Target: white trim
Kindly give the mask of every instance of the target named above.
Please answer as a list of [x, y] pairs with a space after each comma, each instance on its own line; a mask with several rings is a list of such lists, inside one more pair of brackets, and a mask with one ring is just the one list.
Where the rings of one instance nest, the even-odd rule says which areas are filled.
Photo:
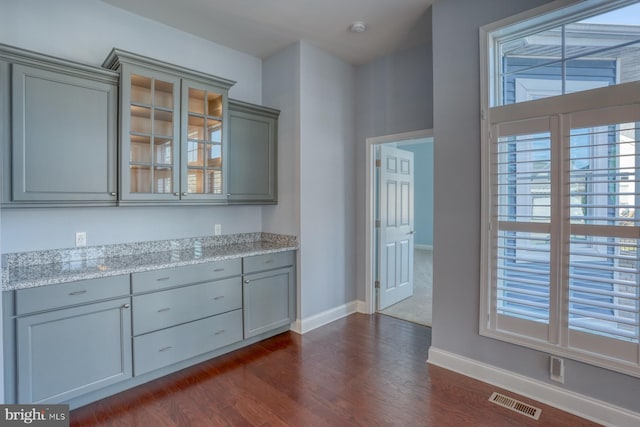
[[304, 334], [310, 331], [352, 314], [358, 312], [358, 308], [361, 301], [352, 301], [342, 305], [303, 319], [297, 319], [295, 323], [292, 323], [291, 330], [299, 334]]
[[433, 250], [433, 245], [415, 244], [414, 245], [414, 249], [425, 250]]
[[365, 262], [365, 298], [363, 310], [358, 312], [369, 314], [375, 313], [374, 280], [375, 275], [373, 259], [375, 255], [374, 240], [374, 219], [375, 212], [373, 192], [375, 191], [374, 149], [374, 145], [408, 140], [433, 137], [433, 129], [421, 130], [381, 136], [366, 138], [365, 149], [365, 238], [364, 246]]
[[359, 313], [367, 314], [371, 314], [373, 313], [369, 313], [365, 310], [367, 309], [366, 302], [361, 300], [357, 300], [356, 303], [356, 311]]
[[618, 406], [533, 379], [487, 364], [433, 347], [429, 348], [428, 363], [435, 365], [513, 392], [589, 420], [608, 426], [622, 427], [627, 426], [631, 427], [640, 425], [640, 414]]

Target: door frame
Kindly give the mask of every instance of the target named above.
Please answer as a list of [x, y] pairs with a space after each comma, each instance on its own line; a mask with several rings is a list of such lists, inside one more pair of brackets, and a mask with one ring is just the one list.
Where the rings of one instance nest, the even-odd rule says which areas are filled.
[[375, 254], [375, 226], [375, 183], [375, 153], [374, 146], [387, 143], [433, 137], [433, 129], [423, 129], [425, 130], [414, 131], [388, 135], [366, 138], [365, 169], [365, 247], [365, 290], [364, 313], [371, 314], [376, 312], [375, 301], [375, 285], [374, 280], [375, 274], [374, 270], [375, 264], [374, 260]]

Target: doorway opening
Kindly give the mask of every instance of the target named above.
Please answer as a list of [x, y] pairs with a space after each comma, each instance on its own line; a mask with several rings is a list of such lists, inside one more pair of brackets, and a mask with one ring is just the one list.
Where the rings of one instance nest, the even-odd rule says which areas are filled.
[[433, 210], [433, 137], [431, 129], [367, 139], [366, 168], [367, 172], [366, 183], [366, 254], [366, 282], [365, 304], [368, 313], [377, 312], [431, 327], [432, 299]]

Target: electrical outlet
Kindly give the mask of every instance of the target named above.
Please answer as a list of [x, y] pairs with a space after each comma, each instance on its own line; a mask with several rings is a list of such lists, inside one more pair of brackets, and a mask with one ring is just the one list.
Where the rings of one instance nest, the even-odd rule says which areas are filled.
[[550, 379], [560, 383], [564, 383], [564, 360], [556, 357], [550, 356]]
[[87, 239], [86, 232], [76, 232], [75, 237], [75, 246], [78, 247], [82, 247], [86, 246], [87, 242]]
[[221, 224], [215, 224], [214, 227], [214, 235], [216, 235], [217, 236], [222, 234], [222, 228]]

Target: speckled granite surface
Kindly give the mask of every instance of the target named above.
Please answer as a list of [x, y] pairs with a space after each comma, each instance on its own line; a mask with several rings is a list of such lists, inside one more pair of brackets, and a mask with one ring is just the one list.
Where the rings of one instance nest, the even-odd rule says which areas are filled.
[[109, 245], [80, 248], [3, 254], [2, 281], [2, 290], [6, 291], [123, 274], [222, 260], [247, 256], [259, 255], [296, 249], [298, 248], [296, 237], [267, 233], [244, 233], [230, 235]]

